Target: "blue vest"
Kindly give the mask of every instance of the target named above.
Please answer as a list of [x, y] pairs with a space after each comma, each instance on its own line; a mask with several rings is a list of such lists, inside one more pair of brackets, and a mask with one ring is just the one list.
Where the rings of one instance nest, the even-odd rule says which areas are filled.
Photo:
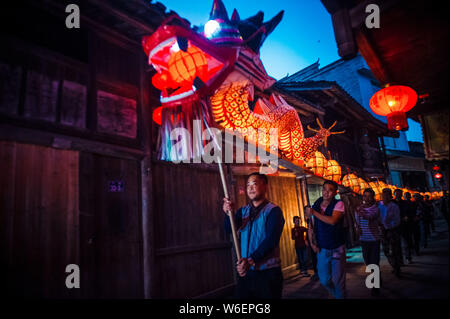
[[[345, 230], [343, 226], [343, 217], [335, 225], [331, 225], [321, 221], [317, 218], [314, 218], [314, 229], [318, 246], [325, 249], [334, 249], [345, 244]], [[335, 206], [339, 201], [333, 198], [325, 211], [325, 216], [331, 216]], [[320, 212], [321, 210], [320, 206], [323, 202], [323, 198], [321, 196], [314, 204], [312, 207], [315, 211]]]
[[[270, 212], [277, 205], [268, 202], [261, 210], [252, 222], [250, 222], [250, 204], [242, 208], [242, 225], [240, 229], [241, 254], [243, 258], [248, 258], [260, 245], [266, 237], [266, 224], [267, 218]], [[256, 270], [262, 270], [281, 266], [280, 252], [279, 245], [273, 249], [263, 261], [256, 263], [256, 267], [253, 266], [249, 269]]]

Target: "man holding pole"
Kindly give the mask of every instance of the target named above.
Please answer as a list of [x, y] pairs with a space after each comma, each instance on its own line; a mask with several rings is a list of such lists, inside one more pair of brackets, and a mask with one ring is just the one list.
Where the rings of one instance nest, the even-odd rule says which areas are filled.
[[[236, 290], [236, 298], [264, 298], [277, 299], [281, 298], [283, 278], [282, 276], [279, 243], [285, 222], [281, 209], [277, 206], [266, 199], [266, 195], [268, 184], [268, 180], [265, 175], [258, 173], [251, 173], [247, 180], [247, 194], [251, 201], [249, 204], [238, 209], [233, 220], [237, 229], [242, 257], [238, 256], [238, 260], [236, 268], [239, 275]], [[228, 198], [224, 198], [223, 210], [228, 216], [232, 216], [233, 204]], [[233, 228], [230, 222], [230, 218], [226, 217], [225, 222], [225, 227], [229, 233]]]

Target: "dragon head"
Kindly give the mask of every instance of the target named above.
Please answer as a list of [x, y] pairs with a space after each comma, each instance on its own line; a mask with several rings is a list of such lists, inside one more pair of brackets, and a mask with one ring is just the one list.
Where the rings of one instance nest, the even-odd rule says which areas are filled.
[[[224, 83], [228, 76], [236, 69], [245, 69], [249, 75], [243, 76], [242, 79], [249, 79], [262, 89], [265, 89], [276, 81], [267, 75], [259, 57], [259, 50], [264, 41], [280, 21], [283, 15], [283, 10], [271, 20], [263, 23], [264, 14], [260, 11], [256, 15], [244, 20], [240, 19], [239, 15], [235, 9], [230, 20], [222, 0], [214, 0], [209, 21], [203, 26], [191, 28], [188, 22], [175, 14], [166, 19], [152, 35], [144, 37], [142, 41], [143, 48], [156, 72], [152, 79], [153, 85], [161, 91], [161, 103], [163, 107], [183, 104], [192, 101], [198, 100], [211, 94]], [[232, 80], [237, 80], [235, 75]]]

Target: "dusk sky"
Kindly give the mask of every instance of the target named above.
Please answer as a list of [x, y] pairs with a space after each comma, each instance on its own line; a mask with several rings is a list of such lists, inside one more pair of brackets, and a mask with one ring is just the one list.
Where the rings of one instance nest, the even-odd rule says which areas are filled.
[[[281, 10], [285, 11], [281, 22], [264, 43], [260, 51], [261, 59], [269, 75], [279, 80], [288, 74], [292, 74], [313, 63], [319, 59], [320, 67], [323, 67], [339, 59], [331, 18], [320, 0], [251, 0], [244, 1], [240, 0], [223, 0], [225, 6], [230, 17], [235, 7], [242, 19], [252, 16], [260, 10], [264, 12], [265, 16], [264, 21], [269, 20]], [[190, 21], [192, 25], [201, 25], [208, 22], [213, 0], [158, 0], [166, 6], [168, 10], [172, 10]], [[408, 119], [410, 129], [406, 132], [408, 140], [423, 142], [420, 124]]]

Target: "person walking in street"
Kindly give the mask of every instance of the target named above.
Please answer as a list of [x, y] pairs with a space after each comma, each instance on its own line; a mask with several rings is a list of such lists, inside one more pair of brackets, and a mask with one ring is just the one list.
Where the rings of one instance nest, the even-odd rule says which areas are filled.
[[295, 243], [295, 248], [299, 264], [300, 271], [302, 277], [310, 277], [307, 271], [307, 248], [308, 244], [306, 240], [305, 241], [305, 236], [308, 230], [306, 227], [300, 226], [300, 216], [294, 216], [293, 218], [294, 226], [291, 231], [291, 238]]
[[[242, 257], [237, 263], [238, 279], [235, 296], [240, 299], [245, 298], [280, 299], [282, 295], [283, 278], [282, 275], [279, 243], [285, 222], [282, 210], [276, 205], [266, 199], [266, 195], [268, 184], [268, 180], [266, 175], [258, 173], [251, 173], [247, 180], [247, 194], [251, 201], [249, 204], [238, 209], [234, 217], [235, 224], [238, 230]], [[233, 203], [224, 197], [223, 210], [228, 216], [229, 212], [233, 212]], [[227, 232], [231, 233], [231, 225], [228, 217], [225, 217], [225, 227]]]
[[400, 215], [400, 211], [398, 205], [393, 201], [392, 190], [388, 188], [384, 188], [382, 192], [382, 200], [378, 205], [380, 212], [381, 220], [384, 228], [383, 235], [383, 251], [393, 269], [393, 271], [397, 278], [400, 278], [401, 262], [401, 243], [400, 226], [401, 222]]
[[[407, 205], [407, 213], [406, 215], [407, 219], [406, 226], [406, 230], [409, 234], [409, 238], [411, 243], [411, 252], [416, 252], [415, 253], [418, 257], [420, 253], [420, 244], [419, 246], [420, 238], [420, 229], [418, 225], [417, 208], [417, 204], [411, 200], [412, 197], [410, 192], [404, 192], [404, 200]], [[411, 254], [411, 259], [410, 263], [412, 263], [412, 253]], [[417, 246], [416, 244], [417, 241]]]
[[429, 195], [425, 195], [424, 198], [423, 202], [424, 210], [424, 221], [423, 219], [424, 227], [424, 231], [426, 231], [427, 239], [430, 237], [431, 233], [434, 228], [433, 213], [433, 206]]
[[429, 209], [424, 201], [424, 197], [423, 196], [419, 194], [416, 199], [417, 205], [417, 213], [419, 224], [419, 229], [421, 241], [419, 242], [421, 243], [423, 248], [427, 248], [428, 246], [428, 238], [430, 234], [429, 231]]
[[409, 222], [408, 212], [410, 208], [409, 203], [403, 199], [403, 191], [400, 189], [396, 189], [394, 192], [395, 202], [398, 206], [400, 210], [400, 215], [401, 219], [400, 230], [401, 237], [404, 250], [404, 255], [409, 264], [413, 263], [412, 262], [412, 255], [413, 247], [412, 236], [412, 232], [410, 231]]
[[314, 227], [314, 234], [316, 239], [318, 252], [317, 255], [317, 265], [320, 282], [334, 298], [339, 299], [346, 298], [346, 274], [345, 231], [343, 223], [344, 219], [345, 207], [343, 202], [335, 198], [338, 190], [338, 185], [333, 181], [328, 180], [324, 182], [322, 190], [322, 196], [313, 204], [312, 208], [307, 207], [305, 214], [307, 218], [312, 216]]
[[[379, 228], [381, 224], [380, 214], [378, 206], [375, 200], [375, 194], [373, 190], [369, 188], [364, 190], [363, 197], [363, 201], [361, 205], [357, 207], [355, 217], [360, 229], [360, 233], [359, 240], [361, 244], [364, 262], [366, 266], [373, 264], [379, 266], [380, 260], [380, 251], [381, 233]], [[379, 296], [379, 288], [372, 288], [371, 291], [372, 296]]]
[[414, 214], [413, 233], [414, 248], [416, 255], [416, 256], [420, 256], [420, 250], [421, 236], [422, 238], [421, 231], [421, 218], [422, 218], [419, 200], [420, 195], [418, 194], [414, 194], [414, 202], [411, 201], [411, 208]]

